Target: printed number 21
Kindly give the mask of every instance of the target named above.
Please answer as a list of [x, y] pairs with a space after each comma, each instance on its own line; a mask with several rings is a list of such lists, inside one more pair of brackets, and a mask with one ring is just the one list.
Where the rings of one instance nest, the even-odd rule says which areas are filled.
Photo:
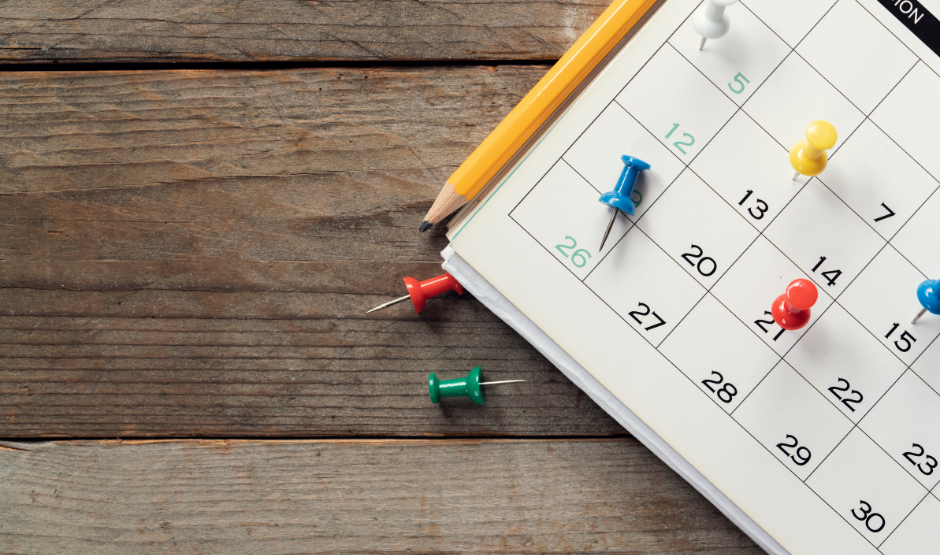
[[[687, 151], [682, 147], [691, 147], [694, 143], [694, 138], [691, 134], [682, 132], [683, 138], [689, 138], [688, 142], [678, 141], [671, 143], [683, 154], [687, 154]], [[676, 123], [665, 137], [667, 139], [678, 129], [680, 124]]]
[[[745, 89], [745, 83], [749, 84], [749, 81], [742, 73], [738, 72], [733, 81], [727, 84], [731, 91], [736, 94], [741, 94]], [[740, 84], [740, 88], [735, 88], [734, 83]]]

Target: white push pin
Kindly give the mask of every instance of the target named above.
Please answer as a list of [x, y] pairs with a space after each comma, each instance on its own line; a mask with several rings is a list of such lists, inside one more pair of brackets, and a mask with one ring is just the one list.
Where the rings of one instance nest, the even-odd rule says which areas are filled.
[[701, 52], [707, 39], [715, 39], [723, 37], [728, 31], [730, 27], [730, 18], [724, 13], [727, 6], [733, 4], [738, 0], [707, 0], [707, 3], [698, 11], [693, 15], [692, 22], [693, 27], [702, 37], [699, 49]]

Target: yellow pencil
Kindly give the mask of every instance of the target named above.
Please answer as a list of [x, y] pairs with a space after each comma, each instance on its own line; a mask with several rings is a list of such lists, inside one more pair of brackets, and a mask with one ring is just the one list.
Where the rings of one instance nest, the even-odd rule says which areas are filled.
[[597, 65], [619, 42], [657, 0], [615, 0], [552, 68], [448, 179], [419, 228], [423, 233], [472, 199], [512, 157]]

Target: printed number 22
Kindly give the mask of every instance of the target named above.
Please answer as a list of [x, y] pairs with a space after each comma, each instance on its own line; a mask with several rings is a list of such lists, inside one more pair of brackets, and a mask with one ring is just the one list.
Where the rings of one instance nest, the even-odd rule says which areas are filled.
[[[741, 94], [745, 89], [745, 84], [748, 83], [749, 85], [749, 80], [739, 72], [734, 78], [733, 82], [727, 83], [731, 91], [736, 94]], [[735, 89], [734, 83], [740, 84], [740, 88]]]
[[[691, 134], [683, 132], [682, 136], [689, 139], [689, 142], [677, 141], [672, 144], [683, 154], [687, 154], [687, 151], [682, 147], [691, 147], [694, 143], [694, 138]], [[676, 123], [665, 137], [667, 139], [678, 129], [680, 124]]]

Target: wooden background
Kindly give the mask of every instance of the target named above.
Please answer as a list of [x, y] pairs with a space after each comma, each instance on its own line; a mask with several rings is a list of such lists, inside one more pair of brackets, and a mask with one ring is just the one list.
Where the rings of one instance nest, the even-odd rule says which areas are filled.
[[[486, 552], [760, 553], [759, 549], [695, 491], [617, 425], [515, 333], [468, 295], [434, 300], [419, 318], [407, 303], [366, 316], [365, 310], [404, 293], [401, 276], [424, 278], [440, 273], [441, 229], [421, 235], [415, 230], [444, 180], [606, 6], [606, 1], [190, 0], [147, 2], [136, 0], [26, 1], [0, 3], [0, 262], [0, 500], [0, 553], [155, 553]], [[485, 408], [457, 399], [435, 407], [427, 399], [427, 372], [453, 377], [482, 364], [488, 379], [526, 379], [526, 383], [492, 391]]]

